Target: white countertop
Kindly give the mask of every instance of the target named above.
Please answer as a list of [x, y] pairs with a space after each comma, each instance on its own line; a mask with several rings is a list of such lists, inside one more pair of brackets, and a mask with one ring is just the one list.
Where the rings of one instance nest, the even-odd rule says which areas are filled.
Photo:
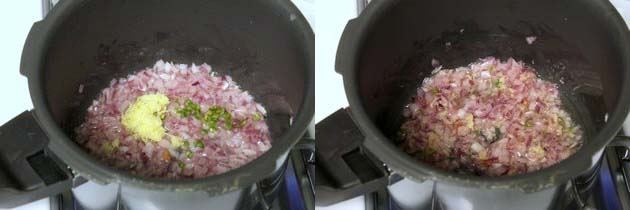
[[[334, 66], [337, 46], [342, 33], [348, 20], [356, 17], [356, 0], [317, 0], [315, 7], [317, 12], [315, 29], [316, 39], [316, 102], [315, 123], [320, 121], [340, 108], [348, 106], [341, 75], [335, 72]], [[364, 209], [364, 198], [362, 196], [327, 207], [316, 207], [317, 210], [351, 210]]]
[[[27, 79], [19, 74], [19, 68], [22, 48], [32, 24], [41, 19], [41, 0], [23, 0], [21, 1], [12, 1], [10, 5], [5, 5], [0, 13], [0, 25], [3, 26], [3, 32], [0, 39], [0, 60], [5, 66], [0, 72], [0, 83], [2, 87], [0, 90], [0, 95], [5, 99], [0, 105], [0, 124], [3, 124], [22, 112], [26, 110], [32, 109], [32, 105], [27, 85]], [[16, 210], [27, 210], [50, 209], [50, 204], [48, 198], [14, 209]]]

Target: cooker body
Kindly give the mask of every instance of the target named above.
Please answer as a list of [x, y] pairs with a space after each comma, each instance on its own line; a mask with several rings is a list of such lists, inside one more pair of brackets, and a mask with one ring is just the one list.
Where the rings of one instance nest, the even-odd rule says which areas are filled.
[[[114, 195], [128, 207], [135, 209], [157, 208], [166, 209], [205, 207], [216, 205], [222, 209], [251, 208], [261, 204], [259, 197], [271, 200], [276, 195], [278, 184], [283, 177], [289, 151], [302, 137], [314, 113], [314, 35], [306, 20], [290, 1], [280, 0], [265, 1], [231, 0], [209, 1], [187, 0], [181, 1], [65, 0], [59, 2], [42, 21], [35, 23], [31, 29], [23, 50], [20, 72], [27, 77], [34, 110], [23, 113], [1, 128], [15, 132], [0, 133], [0, 138], [16, 141], [30, 139], [31, 143], [22, 145], [29, 150], [2, 151], [4, 156], [11, 156], [11, 160], [1, 159], [7, 176], [0, 177], [0, 183], [10, 183], [0, 186], [1, 204], [11, 207], [61, 192], [80, 185], [79, 177], [89, 180], [92, 185], [73, 190], [79, 201], [90, 207], [89, 199], [80, 199], [91, 191], [103, 195], [103, 200], [111, 199]], [[158, 60], [186, 64], [209, 64], [218, 75], [229, 75], [267, 109], [266, 119], [272, 138], [272, 148], [260, 157], [245, 165], [222, 174], [191, 180], [170, 180], [141, 177], [108, 166], [86, 152], [74, 141], [75, 129], [83, 120], [87, 109], [103, 88], [107, 87], [112, 79], [123, 77], [151, 66]], [[94, 208], [109, 206], [95, 203]]]
[[[453, 0], [439, 1], [423, 1], [401, 0], [395, 1], [373, 0], [358, 18], [348, 22], [339, 44], [336, 61], [336, 71], [342, 74], [349, 103], [349, 117], [361, 135], [358, 151], [377, 160], [374, 166], [384, 165], [387, 178], [369, 177], [369, 181], [361, 180], [360, 185], [341, 181], [348, 175], [328, 169], [329, 177], [348, 185], [336, 186], [329, 184], [321, 190], [332, 194], [362, 194], [355, 191], [366, 192], [376, 189], [367, 185], [371, 181], [389, 185], [389, 190], [395, 200], [410, 208], [432, 204], [436, 199], [448, 209], [511, 209], [517, 206], [510, 203], [527, 203], [545, 209], [567, 204], [562, 192], [573, 191], [577, 185], [581, 194], [588, 194], [590, 187], [587, 183], [593, 183], [603, 151], [619, 130], [628, 112], [630, 101], [628, 96], [630, 81], [630, 44], [627, 25], [608, 1], [529, 1], [525, 2], [488, 0], [465, 2]], [[568, 158], [550, 167], [531, 173], [498, 177], [482, 177], [445, 171], [421, 162], [401, 150], [396, 140], [403, 118], [402, 112], [425, 77], [431, 76], [435, 59], [444, 68], [463, 66], [489, 56], [505, 60], [511, 57], [533, 67], [541, 78], [558, 84], [564, 108], [585, 132], [581, 149]], [[358, 150], [351, 148], [340, 151], [334, 156], [343, 157]], [[431, 195], [415, 199], [408, 195], [416, 195], [431, 192]], [[347, 168], [356, 169], [352, 164], [360, 161], [346, 161]], [[330, 133], [349, 133], [339, 129], [331, 129]], [[403, 177], [403, 182], [391, 178], [392, 174]], [[527, 37], [536, 37], [534, 43], [528, 43]], [[325, 162], [327, 156], [322, 155], [323, 165], [332, 165]], [[366, 178], [355, 173], [358, 178]]]

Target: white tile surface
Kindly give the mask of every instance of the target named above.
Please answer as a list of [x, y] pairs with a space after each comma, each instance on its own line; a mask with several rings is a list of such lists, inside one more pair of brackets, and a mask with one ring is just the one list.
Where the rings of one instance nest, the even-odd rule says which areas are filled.
[[[32, 108], [32, 104], [29, 95], [26, 78], [19, 74], [19, 68], [22, 48], [32, 24], [41, 19], [41, 0], [22, 0], [20, 1], [12, 1], [10, 5], [4, 5], [0, 11], [0, 24], [3, 28], [3, 33], [0, 34], [0, 61], [4, 65], [0, 71], [0, 97], [5, 98], [0, 105], [0, 124], [3, 124], [24, 111]], [[16, 210], [44, 210], [50, 208], [50, 200], [47, 198], [13, 209]]]
[[[630, 27], [630, 0], [611, 0], [611, 2], [616, 8], [623, 18], [628, 26]], [[625, 134], [630, 134], [630, 116], [627, 116], [622, 128]]]
[[305, 17], [311, 26], [314, 26], [316, 20], [315, 19], [315, 0], [292, 0], [292, 1], [298, 8]]
[[315, 31], [316, 37], [316, 106], [315, 121], [317, 122], [323, 119], [327, 116], [340, 108], [348, 105], [345, 94], [341, 75], [337, 74], [334, 69], [335, 58], [338, 42], [348, 20], [356, 17], [356, 0], [317, 0], [315, 8], [317, 14], [316, 19]]
[[[337, 47], [342, 33], [348, 20], [356, 17], [356, 0], [317, 0], [315, 7], [316, 13], [316, 23], [315, 27], [316, 41], [316, 106], [315, 121], [317, 122], [323, 119], [337, 110], [348, 105], [343, 86], [342, 76], [335, 72], [334, 66]], [[356, 210], [365, 208], [364, 197], [360, 196], [328, 207], [316, 207], [316, 210]]]
[[365, 209], [365, 201], [364, 196], [360, 196], [358, 197], [329, 206], [325, 207], [321, 207], [317, 206], [316, 205], [315, 210], [360, 210]]
[[0, 24], [3, 28], [0, 38], [0, 61], [4, 65], [0, 71], [0, 96], [5, 99], [0, 105], [0, 124], [3, 124], [24, 111], [32, 108], [27, 85], [27, 80], [19, 74], [19, 67], [22, 48], [25, 40], [33, 22], [41, 19], [41, 4], [40, 0], [26, 0], [22, 1], [16, 1], [9, 5], [2, 7], [2, 12], [0, 12]]

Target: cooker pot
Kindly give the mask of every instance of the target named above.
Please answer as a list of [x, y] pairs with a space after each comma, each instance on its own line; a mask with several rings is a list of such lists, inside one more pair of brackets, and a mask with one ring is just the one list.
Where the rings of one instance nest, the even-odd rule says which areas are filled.
[[[282, 177], [288, 152], [301, 138], [314, 113], [314, 34], [303, 16], [289, 0], [160, 0], [61, 0], [43, 20], [33, 25], [23, 50], [20, 72], [27, 77], [34, 109], [23, 113], [0, 128], [0, 206], [4, 208], [14, 207], [41, 198], [68, 190], [81, 184], [81, 177], [104, 186], [118, 185], [119, 195], [130, 209], [172, 209], [215, 208], [220, 209], [253, 208], [243, 199], [263, 188], [273, 188]], [[272, 137], [272, 148], [260, 157], [241, 167], [222, 174], [191, 180], [171, 180], [140, 177], [109, 167], [88, 154], [73, 141], [74, 128], [81, 123], [86, 109], [97, 95], [111, 80], [151, 66], [159, 59], [176, 63], [208, 63], [220, 74], [231, 75], [243, 89], [248, 91], [269, 110], [267, 119]]]
[[[317, 125], [318, 171], [316, 205], [326, 205], [387, 186], [392, 198], [403, 208], [419, 209], [439, 205], [446, 209], [549, 209], [574, 203], [580, 207], [585, 203], [580, 201], [589, 190], [573, 193], [580, 185], [592, 186], [603, 151], [616, 135], [628, 113], [630, 105], [630, 39], [627, 26], [611, 4], [604, 0], [548, 0], [514, 1], [489, 0], [471, 1], [446, 0], [438, 1], [391, 0], [373, 0], [357, 18], [348, 22], [339, 44], [336, 61], [336, 69], [343, 77], [345, 90], [350, 107], [339, 111]], [[503, 60], [512, 57], [534, 67], [542, 78], [559, 84], [564, 106], [585, 131], [584, 144], [575, 154], [555, 165], [532, 173], [498, 177], [481, 177], [444, 171], [421, 162], [402, 151], [394, 141], [401, 122], [402, 110], [424, 78], [431, 75], [433, 58], [437, 59], [446, 68], [462, 66], [488, 56], [495, 56]], [[536, 36], [536, 41], [530, 45], [525, 39], [529, 36]], [[619, 137], [614, 145], [628, 144]], [[565, 195], [578, 195], [570, 199]]]

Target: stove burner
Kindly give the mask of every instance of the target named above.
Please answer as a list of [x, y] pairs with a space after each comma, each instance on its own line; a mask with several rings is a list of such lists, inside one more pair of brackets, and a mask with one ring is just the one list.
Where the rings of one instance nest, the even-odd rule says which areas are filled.
[[[275, 179], [262, 181], [256, 184], [256, 189], [251, 191], [250, 195], [244, 196], [246, 199], [241, 207], [242, 210], [260, 210], [281, 209], [304, 210], [310, 210], [314, 209], [314, 191], [311, 183], [312, 177], [310, 176], [314, 171], [314, 153], [309, 149], [291, 151], [284, 171], [280, 171], [279, 176]], [[80, 205], [74, 197], [71, 191], [68, 191], [56, 196], [50, 197], [51, 203], [51, 209], [68, 210], [88, 210]], [[128, 209], [119, 197], [116, 202], [115, 209], [120, 210], [124, 210]]]
[[[623, 148], [615, 148], [606, 151], [603, 159], [598, 169], [599, 173], [590, 181], [590, 185], [593, 185], [589, 192], [583, 192], [589, 186], [580, 186], [580, 184], [574, 184], [568, 187], [570, 189], [565, 197], [569, 198], [568, 202], [575, 200], [571, 203], [559, 204], [553, 209], [572, 210], [617, 210], [619, 209], [628, 210], [630, 206], [629, 186], [626, 180], [629, 180], [627, 175], [630, 170], [630, 162], [620, 158], [629, 151]], [[384, 188], [375, 192], [365, 194], [365, 202], [366, 210], [402, 210], [389, 195], [388, 190]], [[445, 209], [434, 193], [431, 204], [426, 209], [437, 210]], [[574, 179], [573, 183], [577, 182]]]

